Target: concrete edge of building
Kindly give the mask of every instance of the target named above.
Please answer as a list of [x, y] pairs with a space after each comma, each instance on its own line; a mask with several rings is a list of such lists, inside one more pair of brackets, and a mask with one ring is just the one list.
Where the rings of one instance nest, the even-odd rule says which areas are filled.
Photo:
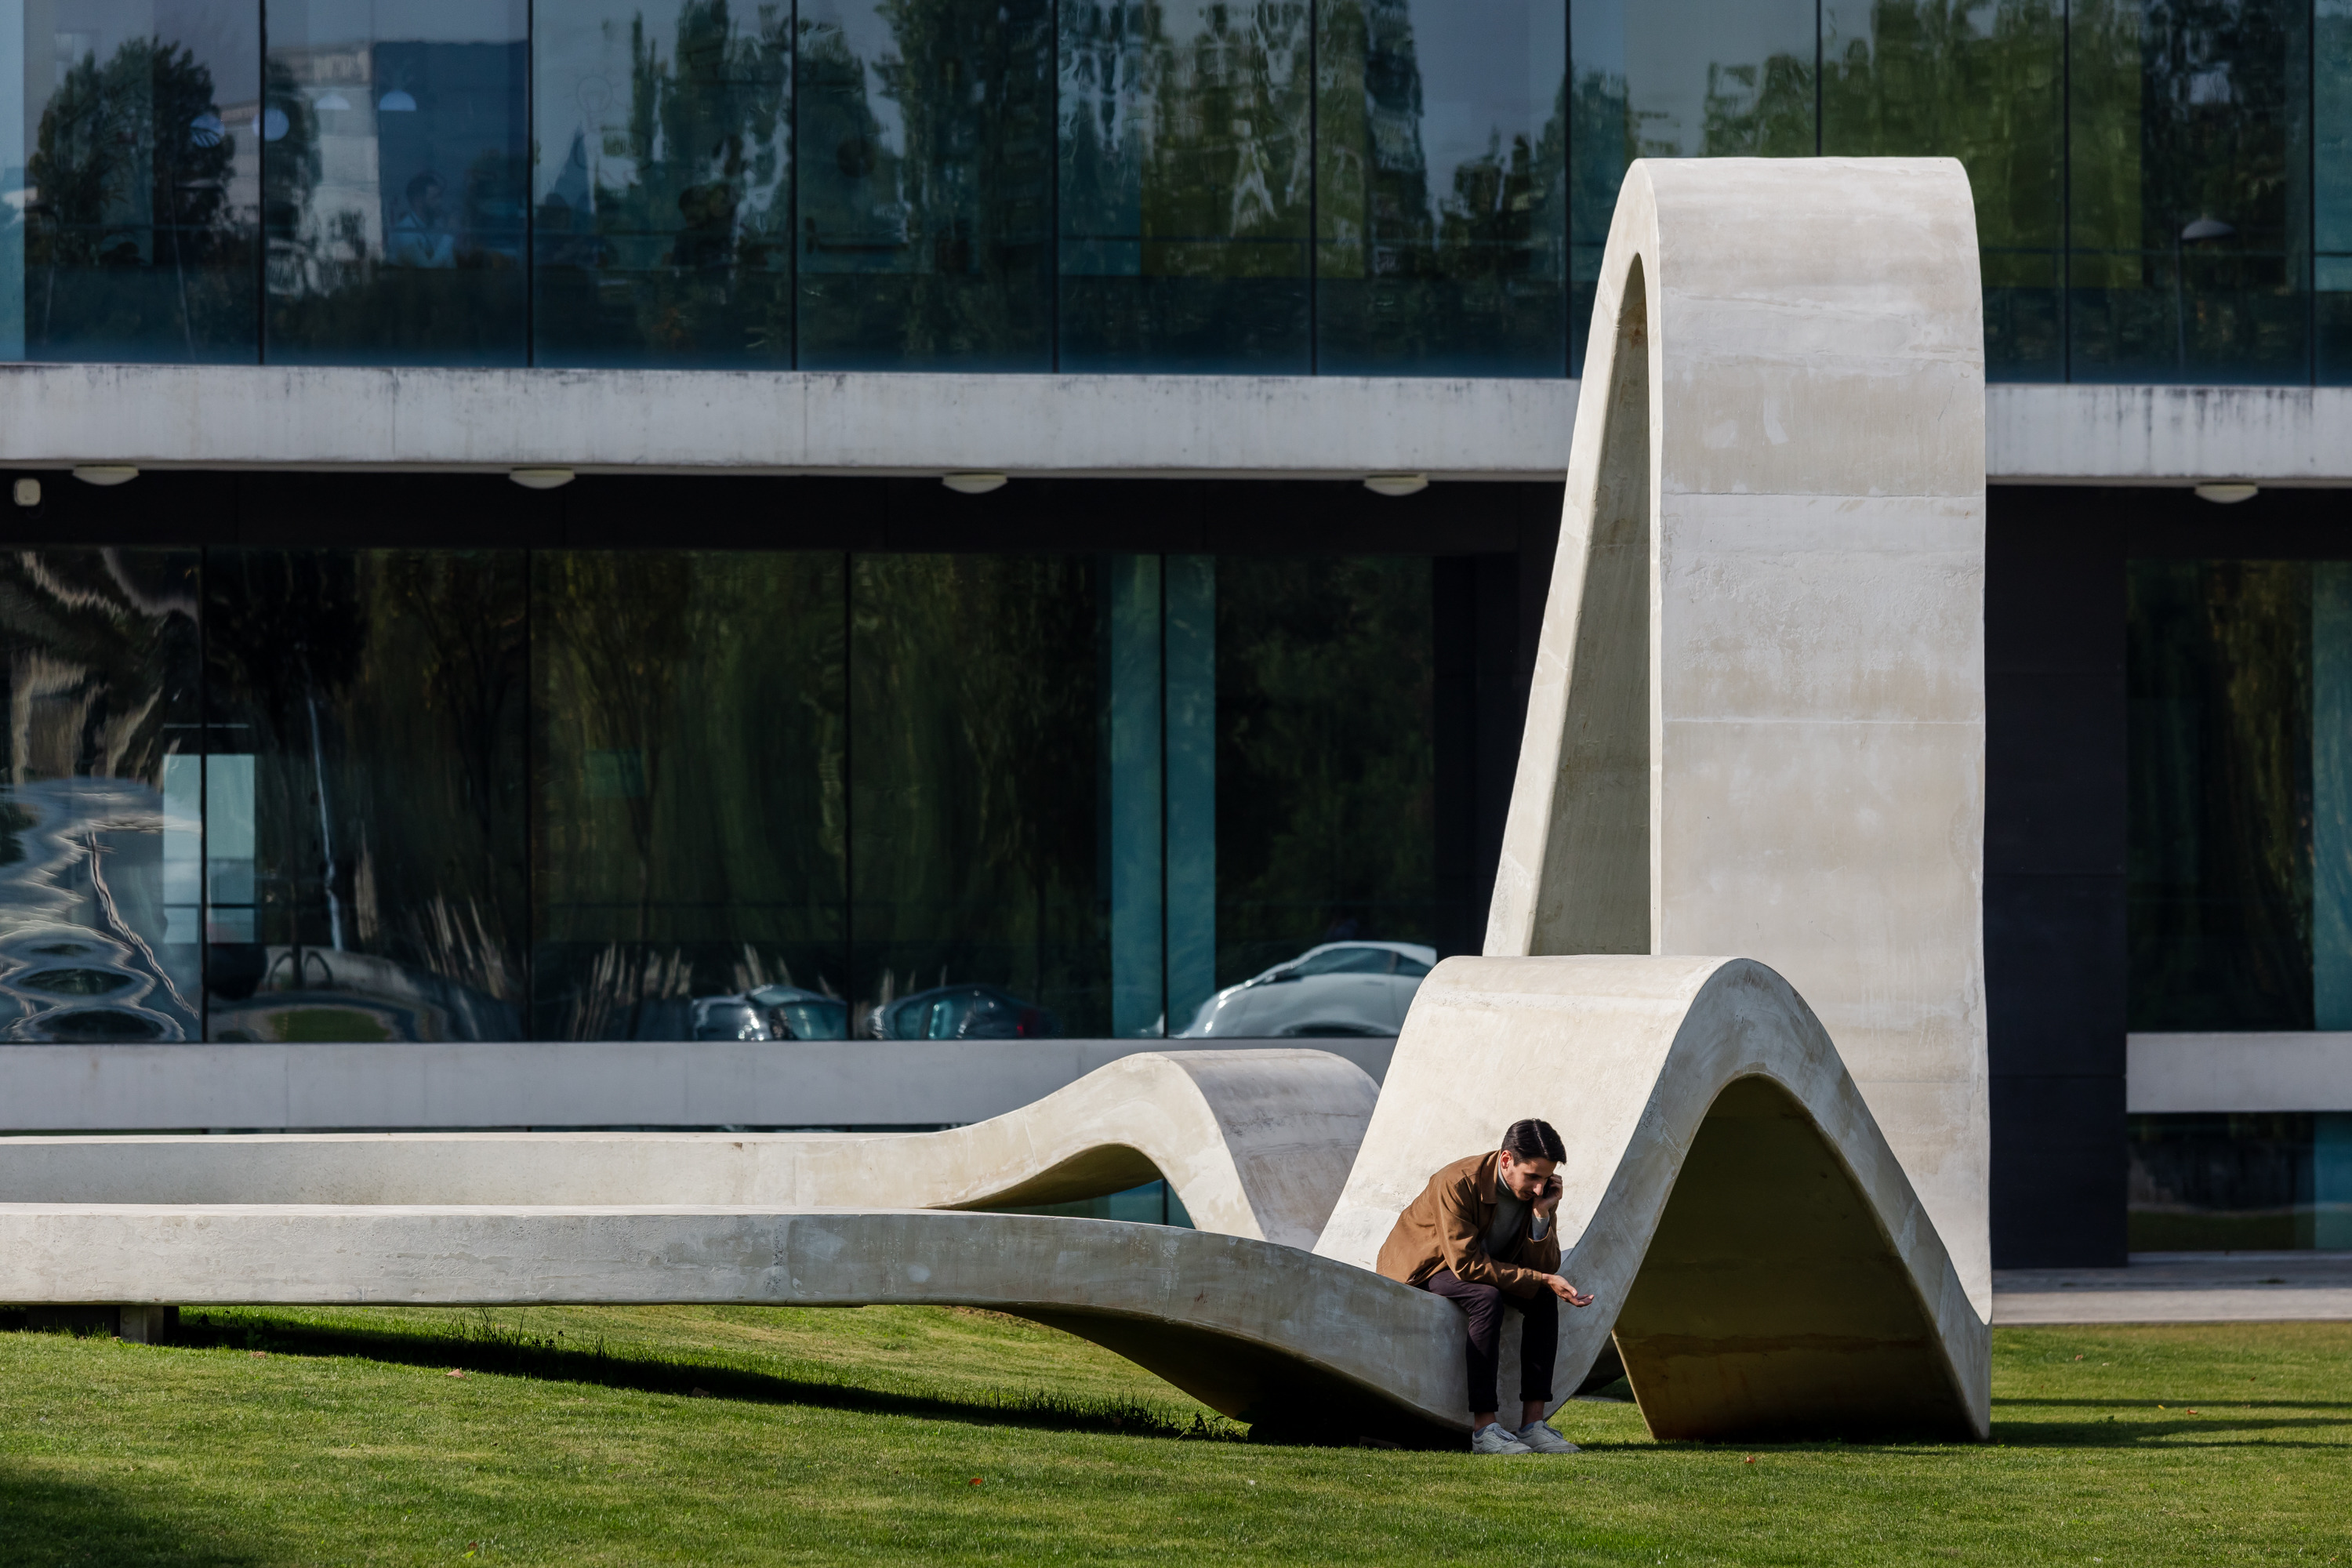
[[2126, 1110], [2137, 1114], [2257, 1112], [2352, 1112], [2352, 1032], [2311, 1031], [2305, 1032], [2135, 1033], [2126, 1037]]
[[[583, 472], [925, 475], [968, 469], [1038, 477], [1349, 479], [1401, 471], [1444, 480], [1562, 479], [1566, 470], [1580, 384], [1559, 378], [1118, 375], [60, 364], [0, 364], [0, 467], [36, 469], [115, 463], [148, 468], [476, 471], [551, 465]], [[2223, 479], [2302, 486], [2352, 485], [2352, 388], [2117, 385], [1996, 384], [1987, 389], [1987, 476], [1994, 484], [2180, 485]]]

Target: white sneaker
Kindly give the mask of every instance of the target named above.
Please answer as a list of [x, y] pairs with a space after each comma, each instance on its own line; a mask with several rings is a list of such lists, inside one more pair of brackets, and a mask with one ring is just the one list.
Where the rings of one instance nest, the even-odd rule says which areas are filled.
[[1529, 1451], [1546, 1454], [1574, 1454], [1580, 1451], [1578, 1446], [1566, 1440], [1545, 1422], [1538, 1421], [1525, 1426], [1515, 1434], [1516, 1440]]
[[1512, 1435], [1496, 1421], [1489, 1423], [1473, 1435], [1471, 1448], [1475, 1454], [1502, 1456], [1528, 1454], [1536, 1451]]

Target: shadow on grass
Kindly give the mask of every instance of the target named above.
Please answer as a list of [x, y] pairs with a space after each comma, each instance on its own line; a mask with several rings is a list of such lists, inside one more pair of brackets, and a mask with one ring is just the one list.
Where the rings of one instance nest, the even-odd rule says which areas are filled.
[[720, 1361], [635, 1349], [615, 1352], [600, 1342], [583, 1348], [497, 1323], [485, 1312], [446, 1332], [329, 1327], [242, 1310], [230, 1317], [185, 1311], [172, 1342], [186, 1346], [268, 1350], [274, 1353], [324, 1357], [344, 1356], [684, 1396], [702, 1395], [753, 1403], [805, 1405], [878, 1415], [1193, 1441], [1246, 1441], [1246, 1429], [1222, 1418], [1192, 1417], [1189, 1421], [1141, 1403], [1041, 1392], [959, 1395], [896, 1394], [849, 1384], [753, 1370]]
[[[2336, 1410], [2352, 1411], [2352, 1402], [2318, 1400], [2247, 1399], [2226, 1393], [2208, 1393], [2201, 1395], [2189, 1394], [2168, 1395], [2160, 1403], [2175, 1408], [2210, 1402], [2218, 1410], [2273, 1409], [2324, 1411]], [[2132, 1399], [2075, 1399], [2041, 1398], [2021, 1396], [1997, 1396], [1990, 1401], [1994, 1407], [2050, 1408], [2056, 1409], [2075, 1408], [2119, 1411], [2154, 1409], [2159, 1402], [2146, 1397]]]
[[261, 1561], [257, 1552], [233, 1540], [193, 1539], [187, 1530], [155, 1517], [121, 1492], [34, 1474], [12, 1467], [0, 1468], [0, 1527], [5, 1530], [6, 1562], [26, 1563], [92, 1563], [121, 1568], [169, 1564], [175, 1568], [236, 1568]]

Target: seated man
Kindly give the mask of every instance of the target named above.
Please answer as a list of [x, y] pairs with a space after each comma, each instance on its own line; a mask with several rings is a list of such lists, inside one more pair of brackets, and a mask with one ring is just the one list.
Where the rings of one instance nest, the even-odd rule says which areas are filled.
[[[1557, 1301], [1581, 1308], [1592, 1301], [1557, 1273], [1561, 1253], [1549, 1227], [1563, 1190], [1555, 1172], [1565, 1152], [1559, 1133], [1546, 1121], [1524, 1119], [1508, 1128], [1498, 1152], [1469, 1156], [1436, 1172], [1421, 1195], [1400, 1215], [1378, 1258], [1379, 1273], [1454, 1300], [1467, 1310], [1469, 1393], [1475, 1453], [1501, 1455], [1578, 1451], [1542, 1419], [1552, 1393], [1550, 1380], [1558, 1333]], [[1522, 1314], [1521, 1423], [1514, 1433], [1498, 1423], [1496, 1384], [1502, 1311], [1506, 1304]]]

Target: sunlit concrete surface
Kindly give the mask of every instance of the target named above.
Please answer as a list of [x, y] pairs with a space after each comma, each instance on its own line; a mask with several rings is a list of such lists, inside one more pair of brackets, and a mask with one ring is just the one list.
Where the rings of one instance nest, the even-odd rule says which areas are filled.
[[950, 1208], [1040, 1205], [1102, 1195], [1165, 1177], [1201, 1229], [1300, 1247], [1312, 1247], [1350, 1168], [1379, 1090], [1371, 1079], [1346, 1059], [1318, 1050], [1278, 1049], [1132, 1054], [1011, 1113], [961, 1129], [914, 1134], [576, 1132], [206, 1135], [0, 1138], [0, 1201], [84, 1204], [574, 1205], [687, 1204]]
[[[236, 1130], [843, 1127], [959, 1124], [1005, 1115], [1139, 1050], [1171, 1054], [1240, 1048], [1226, 1041], [1051, 1038], [999, 1040], [819, 1041], [616, 1041], [310, 1043], [14, 1044], [0, 1051], [0, 1126], [22, 1132]], [[1370, 1037], [1316, 1040], [1377, 1079], [1384, 1072], [1393, 1040]]]
[[1593, 956], [1447, 960], [1423, 984], [1363, 1146], [1318, 1252], [1369, 1268], [1396, 1215], [1443, 1163], [1495, 1144], [1510, 1119], [1540, 1115], [1563, 1131], [1562, 1273], [1597, 1299], [1592, 1309], [1561, 1311], [1560, 1384], [1572, 1386], [1614, 1337], [1645, 1418], [1659, 1436], [1716, 1436], [1910, 1430], [1982, 1436], [1989, 1428], [1989, 1334], [1911, 1184], [1818, 1021], [1781, 977], [1752, 961], [1680, 957]]
[[1594, 952], [1739, 953], [1770, 963], [1817, 1012], [1940, 1233], [1980, 1318], [1990, 1311], [1988, 1182], [1990, 1150], [1982, 944], [1985, 415], [1978, 251], [1971, 195], [1959, 163], [1947, 159], [1637, 161], [1626, 175], [1602, 263], [1564, 516], [1485, 951], [1491, 955]]
[[0, 1205], [0, 1300], [59, 1303], [286, 1304], [752, 1303], [785, 1306], [952, 1305], [1001, 1310], [1063, 1328], [1129, 1357], [1226, 1415], [1281, 1430], [1334, 1438], [1437, 1436], [1467, 1429], [1459, 1312], [1443, 1299], [1295, 1248], [1167, 1226], [1003, 1215], [706, 1206]]
[[2135, 1255], [2126, 1268], [2006, 1269], [1995, 1273], [1995, 1323], [2001, 1325], [2094, 1325], [2097, 1324], [2352, 1321], [2352, 1252], [2150, 1253]]

